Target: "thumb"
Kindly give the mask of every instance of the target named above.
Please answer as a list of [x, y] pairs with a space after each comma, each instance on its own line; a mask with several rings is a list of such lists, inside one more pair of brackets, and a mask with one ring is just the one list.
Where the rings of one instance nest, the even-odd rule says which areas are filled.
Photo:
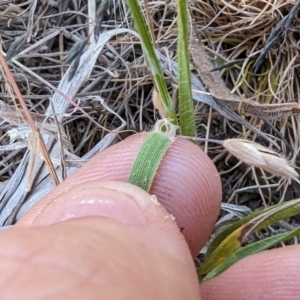
[[[220, 178], [218, 172], [209, 157], [194, 144], [184, 139], [176, 138], [165, 154], [158, 169], [149, 194], [156, 195], [158, 200], [166, 209], [170, 213], [174, 216], [177, 224], [185, 238], [190, 248], [193, 258], [197, 255], [209, 237], [219, 213], [222, 192]], [[147, 137], [146, 133], [134, 135], [96, 155], [81, 168], [61, 184], [53, 190], [33, 207], [19, 222], [24, 226], [31, 225], [33, 221], [43, 208], [49, 204], [54, 199], [61, 194], [71, 190], [80, 183], [91, 181], [127, 181], [134, 161], [143, 143]], [[65, 210], [66, 215], [70, 213]]]
[[[3, 284], [0, 288], [9, 299], [33, 299], [52, 294], [50, 298], [64, 299], [199, 299], [199, 289], [192, 258], [184, 238], [172, 218], [153, 196], [127, 182], [89, 181], [77, 185], [53, 199], [36, 217], [30, 227], [22, 227], [21, 223], [14, 228], [0, 235], [0, 243], [7, 246], [0, 248], [0, 264], [10, 259], [10, 268], [4, 268], [0, 273]], [[65, 211], [77, 217], [69, 216], [67, 221]], [[5, 285], [6, 279], [10, 279], [10, 285]]]

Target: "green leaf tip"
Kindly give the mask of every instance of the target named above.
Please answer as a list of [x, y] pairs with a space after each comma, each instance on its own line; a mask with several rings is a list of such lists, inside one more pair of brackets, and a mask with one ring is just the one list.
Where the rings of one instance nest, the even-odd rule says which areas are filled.
[[149, 134], [138, 153], [131, 170], [128, 182], [133, 184], [139, 187], [148, 192], [150, 191], [151, 187], [159, 166], [166, 152], [170, 146], [174, 141], [176, 136], [176, 132], [179, 127], [172, 124], [168, 119], [158, 120], [155, 126], [154, 131]]
[[189, 45], [189, 29], [190, 19], [188, 11], [188, 0], [177, 0], [178, 9], [177, 10], [178, 14], [177, 18], [178, 32], [178, 43], [177, 47], [178, 57], [178, 64], [179, 72], [178, 77], [179, 117], [179, 122], [181, 129], [182, 135], [187, 136], [196, 136], [196, 124], [192, 93], [191, 84], [190, 60]]
[[154, 42], [151, 37], [148, 26], [147, 27], [147, 22], [142, 11], [141, 4], [139, 0], [126, 0], [136, 29], [139, 34], [141, 45], [145, 56], [152, 74], [154, 82], [162, 101], [162, 104], [165, 110], [167, 117], [171, 119], [174, 124], [177, 124], [178, 122], [174, 105], [172, 99], [169, 94], [165, 79], [164, 78], [164, 73], [162, 69], [158, 58], [155, 52]]

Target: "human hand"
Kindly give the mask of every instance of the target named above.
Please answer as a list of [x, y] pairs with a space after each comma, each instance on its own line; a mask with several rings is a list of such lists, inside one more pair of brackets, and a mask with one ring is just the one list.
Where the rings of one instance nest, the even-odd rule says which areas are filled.
[[[136, 187], [124, 182], [128, 177], [132, 163], [145, 135], [141, 134], [132, 137], [106, 150], [93, 158], [81, 169], [54, 190], [27, 213], [14, 228], [0, 234], [0, 299], [166, 299], [267, 299], [298, 299], [300, 289], [297, 279], [299, 264], [299, 245], [264, 252], [244, 259], [219, 276], [200, 285], [200, 290], [192, 259], [204, 244], [210, 234], [219, 211], [221, 199], [221, 186], [214, 166], [196, 146], [184, 140], [177, 140], [166, 154], [159, 169], [151, 191], [170, 213], [176, 217], [177, 226], [163, 207], [157, 204], [150, 195]], [[179, 226], [185, 237], [180, 233]]]

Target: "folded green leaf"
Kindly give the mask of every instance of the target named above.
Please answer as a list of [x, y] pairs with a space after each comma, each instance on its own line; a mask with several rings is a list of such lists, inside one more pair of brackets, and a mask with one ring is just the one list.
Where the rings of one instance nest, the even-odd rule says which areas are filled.
[[139, 187], [148, 192], [150, 191], [151, 187], [159, 166], [163, 157], [173, 141], [174, 141], [177, 127], [173, 125], [166, 120], [159, 120], [156, 125], [156, 130], [150, 133], [144, 142], [141, 148], [138, 153], [130, 173], [130, 178], [129, 176], [128, 182], [133, 184]]
[[290, 239], [300, 234], [300, 228], [287, 232], [266, 238], [257, 242], [253, 243], [242, 248], [238, 250], [206, 275], [202, 280], [207, 280], [212, 278], [222, 273], [223, 272], [235, 263], [248, 256], [269, 248], [285, 240]]
[[225, 238], [238, 228], [249, 222], [253, 219], [260, 215], [273, 211], [273, 212], [279, 208], [283, 208], [279, 213], [277, 210], [276, 214], [270, 215], [269, 214], [269, 218], [262, 223], [259, 228], [260, 229], [274, 223], [279, 221], [290, 217], [300, 213], [300, 199], [296, 199], [286, 202], [280, 203], [264, 209], [259, 211], [256, 211], [241, 219], [230, 226], [220, 233], [210, 244], [208, 248], [207, 255], [208, 257], [212, 253]]
[[233, 254], [236, 250], [240, 248], [250, 234], [277, 222], [300, 213], [300, 199], [290, 200], [290, 201], [278, 204], [260, 211], [255, 212], [240, 220], [219, 234], [212, 242], [208, 249], [205, 261], [198, 270], [198, 274], [202, 275], [206, 274], [215, 268]]
[[189, 35], [188, 26], [189, 22], [188, 15], [188, 5], [187, 0], [177, 0], [178, 6], [178, 14], [177, 18], [178, 30], [178, 54], [179, 76], [178, 90], [179, 92], [179, 116], [181, 131], [182, 135], [189, 136], [195, 136], [196, 132], [196, 127], [194, 110], [193, 103], [191, 86], [190, 65], [190, 57], [188, 43], [189, 45]]

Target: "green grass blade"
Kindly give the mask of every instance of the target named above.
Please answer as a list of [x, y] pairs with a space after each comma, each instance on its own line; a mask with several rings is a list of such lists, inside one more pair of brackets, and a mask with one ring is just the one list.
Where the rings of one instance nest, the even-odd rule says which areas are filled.
[[241, 219], [220, 233], [211, 243], [208, 248], [207, 255], [207, 259], [214, 250], [232, 233], [237, 229], [248, 223], [253, 219], [261, 215], [269, 213], [270, 211], [274, 211], [277, 213], [269, 215], [267, 219], [263, 220], [257, 228], [256, 226], [256, 230], [258, 230], [276, 222], [290, 217], [300, 213], [300, 198], [298, 199], [291, 200], [287, 202], [280, 203], [271, 207], [266, 208], [260, 211], [256, 211]]
[[274, 206], [259, 212], [253, 213], [237, 222], [228, 228], [215, 238], [212, 243], [214, 245], [206, 255], [205, 260], [198, 270], [198, 275], [203, 275], [208, 273], [219, 265], [239, 249], [247, 239], [250, 234], [270, 225], [286, 218], [299, 214], [300, 210], [300, 199], [295, 199]]
[[187, 1], [185, 0], [177, 0], [178, 6], [178, 14], [177, 18], [178, 30], [178, 54], [179, 76], [178, 80], [179, 82], [178, 86], [179, 94], [179, 121], [182, 135], [189, 136], [195, 136], [196, 132], [196, 127], [192, 95], [191, 87], [190, 66], [189, 43], [189, 32], [188, 27], [189, 21]]
[[[149, 134], [138, 153], [130, 173], [130, 178], [129, 176], [128, 182], [133, 184], [139, 187], [148, 192], [150, 191], [151, 187], [161, 161], [164, 155], [171, 144], [174, 140], [177, 126], [172, 125], [168, 128], [167, 124], [164, 123], [169, 122], [162, 120], [157, 122], [156, 127], [160, 130], [155, 130]], [[166, 130], [167, 131], [163, 132], [159, 129], [164, 125]]]
[[215, 237], [210, 244], [208, 248], [206, 254], [207, 259], [213, 251], [220, 245], [223, 240], [233, 232], [237, 229], [251, 220], [262, 213], [271, 209], [271, 207], [258, 211], [256, 211], [241, 219], [236, 222], [224, 230]]
[[138, 0], [127, 0], [127, 3], [136, 28], [140, 36], [141, 43], [143, 51], [154, 79], [155, 85], [161, 98], [163, 106], [165, 110], [167, 118], [169, 118], [173, 124], [177, 124], [177, 119], [173, 102], [170, 96], [164, 79], [164, 75], [162, 70], [158, 59], [156, 55], [153, 43], [149, 32], [145, 18], [143, 14]]
[[210, 279], [222, 273], [223, 272], [235, 263], [248, 256], [269, 248], [285, 240], [290, 239], [300, 234], [300, 228], [284, 233], [269, 237], [241, 248], [220, 264], [206, 275], [202, 281]]

